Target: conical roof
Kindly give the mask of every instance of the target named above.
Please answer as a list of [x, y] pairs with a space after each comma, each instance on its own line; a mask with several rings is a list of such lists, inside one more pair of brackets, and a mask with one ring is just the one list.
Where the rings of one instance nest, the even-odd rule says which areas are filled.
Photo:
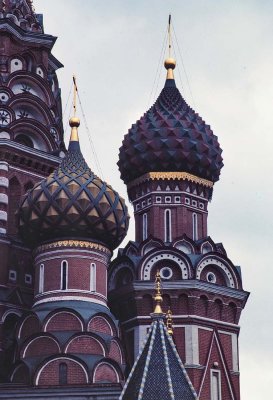
[[164, 62], [168, 72], [166, 83], [154, 105], [134, 124], [125, 136], [120, 151], [118, 165], [121, 173], [121, 177], [126, 184], [149, 172], [186, 172], [201, 178], [214, 182], [218, 180], [223, 163], [221, 155], [222, 151], [219, 145], [217, 137], [213, 133], [210, 127], [203, 120], [186, 102], [177, 88], [171, 70], [175, 68], [175, 62], [172, 58]]
[[153, 314], [153, 320], [146, 340], [129, 376], [119, 400], [157, 400], [161, 399], [168, 400], [193, 400], [197, 399], [197, 395], [195, 391], [179, 356], [173, 341], [167, 330], [163, 320], [163, 314]]
[[105, 244], [111, 249], [116, 248], [126, 235], [129, 220], [128, 211], [124, 201], [114, 189], [95, 175], [84, 160], [78, 140], [77, 129], [80, 121], [76, 118], [71, 119], [72, 134], [67, 154], [59, 166], [48, 178], [43, 180], [27, 193], [19, 209], [19, 230], [22, 238], [33, 246], [48, 240], [64, 238], [85, 238], [99, 241]]
[[43, 29], [42, 22], [35, 13], [32, 0], [7, 0], [1, 1], [0, 8], [0, 19], [5, 18], [9, 19], [16, 25], [27, 31], [43, 33]]

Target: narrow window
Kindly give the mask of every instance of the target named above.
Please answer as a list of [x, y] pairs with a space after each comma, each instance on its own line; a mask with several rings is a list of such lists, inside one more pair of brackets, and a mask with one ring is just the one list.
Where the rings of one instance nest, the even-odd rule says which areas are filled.
[[59, 366], [59, 384], [62, 385], [66, 385], [67, 383], [67, 364], [65, 363], [60, 363]]
[[198, 240], [198, 225], [197, 214], [195, 213], [192, 214], [193, 228], [193, 240]]
[[221, 386], [220, 371], [216, 370], [211, 370], [211, 400], [221, 400]]
[[96, 292], [96, 265], [95, 263], [91, 263], [90, 268], [90, 291], [92, 292]]
[[148, 235], [148, 229], [147, 214], [145, 214], [147, 213], [143, 214], [143, 240], [147, 239]]
[[44, 290], [44, 264], [42, 264], [40, 265], [39, 278], [39, 293], [42, 293]]
[[62, 261], [61, 268], [61, 290], [66, 290], [67, 288], [67, 284], [68, 270], [68, 266], [67, 261]]
[[165, 219], [164, 223], [165, 231], [165, 242], [171, 242], [172, 238], [171, 232], [172, 228], [171, 219], [171, 210], [167, 209], [166, 211], [165, 209], [165, 216], [164, 214]]

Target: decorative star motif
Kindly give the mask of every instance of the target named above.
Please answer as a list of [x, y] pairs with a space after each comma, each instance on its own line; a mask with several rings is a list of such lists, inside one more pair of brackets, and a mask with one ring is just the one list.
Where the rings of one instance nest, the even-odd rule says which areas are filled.
[[9, 124], [11, 120], [11, 116], [10, 116], [9, 112], [8, 112], [5, 110], [0, 110], [0, 124], [3, 125], [7, 125]]
[[29, 114], [24, 110], [20, 110], [18, 114], [18, 117], [21, 118], [27, 118]]

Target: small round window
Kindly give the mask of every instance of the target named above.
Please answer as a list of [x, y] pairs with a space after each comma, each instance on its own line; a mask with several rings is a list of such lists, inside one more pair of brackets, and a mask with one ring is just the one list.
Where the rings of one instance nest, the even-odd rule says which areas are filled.
[[216, 277], [214, 273], [210, 272], [208, 272], [206, 277], [208, 282], [211, 283], [216, 283]]
[[168, 267], [163, 267], [160, 271], [160, 275], [162, 279], [170, 279], [172, 277], [173, 273], [172, 269]]

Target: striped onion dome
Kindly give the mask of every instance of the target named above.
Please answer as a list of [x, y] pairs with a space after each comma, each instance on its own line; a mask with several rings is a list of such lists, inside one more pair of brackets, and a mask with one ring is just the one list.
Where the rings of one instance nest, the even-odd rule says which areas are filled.
[[172, 71], [175, 67], [175, 60], [169, 59], [165, 61], [165, 66], [168, 71], [166, 83], [154, 105], [134, 124], [125, 136], [120, 151], [118, 164], [122, 179], [126, 184], [149, 172], [185, 172], [215, 182], [219, 179], [220, 171], [223, 165], [220, 148], [217, 137], [213, 133], [211, 129], [195, 111], [184, 100], [176, 86]]
[[77, 130], [80, 121], [76, 118], [71, 118], [70, 123], [72, 130], [71, 138], [67, 154], [59, 166], [49, 177], [38, 184], [30, 191], [26, 195], [19, 209], [19, 231], [23, 239], [28, 243], [34, 246], [42, 242], [63, 238], [81, 238], [99, 241], [113, 249], [119, 245], [125, 236], [128, 228], [129, 217], [127, 208], [124, 201], [114, 189], [95, 175], [85, 161], [80, 149]]

